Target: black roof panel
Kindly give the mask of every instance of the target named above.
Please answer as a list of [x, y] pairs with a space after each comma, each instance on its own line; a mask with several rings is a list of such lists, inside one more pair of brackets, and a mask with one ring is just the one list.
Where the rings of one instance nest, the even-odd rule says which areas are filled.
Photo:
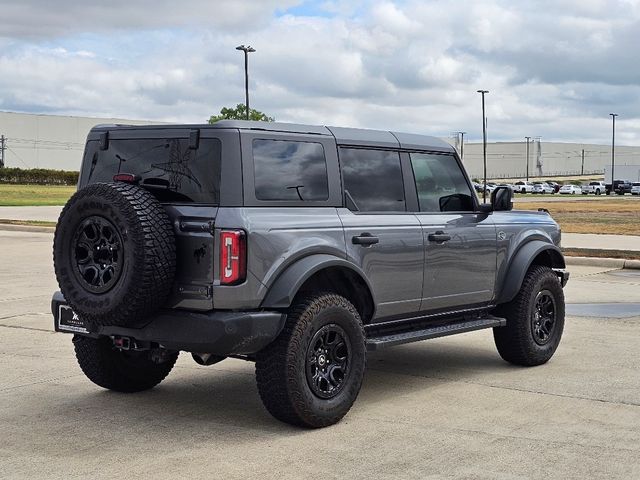
[[130, 125], [116, 125], [112, 124], [96, 125], [91, 131], [118, 130], [150, 130], [179, 129], [183, 130], [198, 129], [230, 129], [272, 131], [317, 135], [333, 135], [338, 145], [371, 146], [386, 148], [399, 148], [414, 150], [424, 150], [444, 152], [453, 152], [454, 148], [446, 142], [436, 137], [415, 134], [356, 128], [310, 125], [290, 123], [232, 120], [224, 120], [211, 124], [184, 124]]

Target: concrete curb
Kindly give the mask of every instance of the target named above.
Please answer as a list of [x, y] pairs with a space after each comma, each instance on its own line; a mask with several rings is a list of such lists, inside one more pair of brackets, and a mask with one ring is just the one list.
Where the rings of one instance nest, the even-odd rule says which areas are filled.
[[573, 256], [565, 256], [566, 263], [567, 265], [590, 266], [594, 266], [607, 268], [630, 269], [640, 269], [640, 260], [619, 259], [611, 258], [585, 257]]
[[55, 231], [55, 227], [39, 226], [24, 225], [2, 224], [0, 222], [0, 230], [9, 231], [31, 232], [34, 233], [49, 233], [53, 234]]

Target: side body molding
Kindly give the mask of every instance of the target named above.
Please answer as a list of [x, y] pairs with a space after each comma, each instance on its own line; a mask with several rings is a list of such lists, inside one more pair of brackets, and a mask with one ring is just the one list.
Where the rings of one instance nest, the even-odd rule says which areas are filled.
[[364, 272], [357, 266], [344, 259], [331, 255], [324, 254], [315, 254], [303, 258], [294, 263], [281, 273], [270, 287], [261, 305], [261, 308], [277, 309], [289, 307], [298, 291], [303, 284], [316, 273], [324, 269], [334, 267], [340, 267], [349, 269], [362, 278], [368, 287], [374, 301], [374, 309], [376, 304], [370, 284]]
[[547, 242], [540, 240], [532, 240], [520, 247], [509, 263], [508, 269], [503, 282], [500, 288], [496, 303], [502, 303], [507, 302], [513, 299], [519, 291], [527, 271], [537, 256], [545, 251], [548, 254], [551, 261], [552, 268], [565, 269], [565, 261], [560, 249], [556, 246]]

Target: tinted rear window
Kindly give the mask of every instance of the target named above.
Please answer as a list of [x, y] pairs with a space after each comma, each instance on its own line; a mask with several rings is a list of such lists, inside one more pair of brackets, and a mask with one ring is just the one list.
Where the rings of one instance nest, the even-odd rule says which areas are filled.
[[347, 199], [347, 205], [359, 211], [406, 211], [406, 206], [403, 181], [399, 153], [395, 151], [389, 151], [346, 148], [340, 148], [339, 152], [344, 184], [345, 195]]
[[255, 180], [255, 192], [257, 200], [296, 201], [320, 201], [327, 200], [329, 196], [328, 188], [327, 169], [324, 149], [321, 143], [308, 142], [259, 139], [253, 139], [254, 174]]
[[140, 184], [153, 193], [160, 201], [173, 202], [194, 202], [210, 204], [219, 204], [219, 196], [221, 161], [221, 142], [217, 139], [200, 139], [198, 149], [189, 149], [189, 139], [183, 138], [110, 140], [108, 150], [100, 150], [97, 141], [90, 141], [87, 145], [83, 165], [82, 184], [113, 181], [113, 176], [118, 173], [129, 173], [137, 175], [141, 178]]

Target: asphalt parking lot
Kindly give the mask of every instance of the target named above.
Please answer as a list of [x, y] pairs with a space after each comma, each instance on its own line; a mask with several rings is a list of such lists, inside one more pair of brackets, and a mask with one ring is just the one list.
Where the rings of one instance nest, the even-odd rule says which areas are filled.
[[249, 478], [501, 478], [640, 478], [640, 354], [640, 271], [618, 271], [596, 267], [574, 267], [566, 293], [569, 304], [564, 340], [549, 364], [531, 369], [512, 367], [498, 357], [489, 330], [402, 346], [370, 355], [364, 385], [354, 408], [340, 424], [323, 430], [300, 430], [277, 422], [263, 409], [255, 387], [252, 364], [232, 359], [211, 367], [200, 367], [184, 353], [169, 378], [153, 391], [128, 395], [104, 391], [87, 381], [75, 363], [70, 336], [52, 333], [49, 299], [56, 286], [51, 263], [52, 234], [0, 231], [0, 478], [104, 478], [123, 477], [244, 479]]

